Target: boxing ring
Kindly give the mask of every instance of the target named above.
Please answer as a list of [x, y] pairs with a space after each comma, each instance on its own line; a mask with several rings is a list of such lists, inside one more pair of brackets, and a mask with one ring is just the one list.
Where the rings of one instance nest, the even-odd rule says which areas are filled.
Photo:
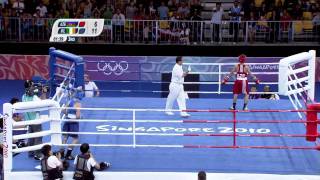
[[[179, 111], [175, 111], [175, 116], [168, 116], [164, 114], [165, 98], [109, 97], [84, 98], [81, 102], [81, 119], [75, 121], [80, 121], [80, 132], [78, 132], [80, 141], [89, 143], [97, 160], [110, 162], [112, 166], [107, 172], [95, 172], [97, 179], [126, 179], [129, 175], [133, 179], [190, 179], [196, 179], [196, 172], [203, 170], [209, 172], [208, 178], [246, 179], [252, 177], [262, 179], [316, 179], [320, 176], [319, 131], [317, 114], [320, 110], [320, 105], [313, 102], [307, 105], [308, 98], [312, 99], [310, 79], [298, 76], [301, 80], [293, 84], [294, 79], [287, 78], [291, 74], [287, 72], [282, 74], [288, 76], [279, 80], [279, 86], [287, 86], [281, 89], [283, 95], [292, 95], [292, 98], [275, 101], [256, 99], [250, 101], [251, 110], [247, 111], [237, 110], [231, 111], [227, 109], [232, 100], [228, 99], [210, 99], [206, 98], [188, 99], [187, 106], [191, 117], [186, 119], [179, 116]], [[38, 103], [18, 103], [14, 105], [4, 104], [5, 120], [5, 141], [7, 145], [12, 144], [12, 140], [34, 137], [43, 137], [43, 142], [50, 144], [57, 150], [69, 144], [62, 144], [61, 134], [75, 134], [71, 132], [61, 132], [61, 123], [66, 121], [61, 114], [61, 110], [65, 108], [61, 103], [53, 100], [44, 100]], [[43, 145], [14, 149], [9, 145], [5, 150], [5, 172], [7, 177], [21, 178], [27, 174], [30, 180], [40, 178], [41, 172], [36, 168], [40, 163], [27, 157], [26, 151], [38, 149]], [[26, 122], [12, 123], [11, 118], [13, 113], [21, 113], [36, 110], [49, 117]], [[43, 132], [12, 136], [12, 127], [26, 124], [43, 124]], [[72, 171], [65, 172], [65, 177], [72, 177]], [[12, 153], [21, 153], [13, 158]], [[300, 94], [304, 91], [308, 91], [307, 95]], [[152, 172], [158, 172], [156, 178]], [[80, 153], [76, 147], [75, 153]], [[302, 67], [306, 70], [313, 69]], [[79, 143], [72, 146], [78, 147]]]

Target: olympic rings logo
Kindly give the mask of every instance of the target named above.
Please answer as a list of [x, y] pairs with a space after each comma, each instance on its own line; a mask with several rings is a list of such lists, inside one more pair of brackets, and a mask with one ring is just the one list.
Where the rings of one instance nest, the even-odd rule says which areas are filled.
[[113, 61], [105, 62], [107, 61], [102, 61], [97, 63], [97, 67], [98, 71], [102, 71], [103, 73], [104, 74], [108, 76], [114, 74], [114, 75], [119, 76], [125, 73], [125, 71], [127, 71], [129, 67], [129, 65], [127, 61], [119, 61], [121, 62]]

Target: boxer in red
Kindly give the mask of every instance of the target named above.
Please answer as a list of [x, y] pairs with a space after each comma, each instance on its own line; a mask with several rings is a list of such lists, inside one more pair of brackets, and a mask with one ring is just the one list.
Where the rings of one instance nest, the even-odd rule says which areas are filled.
[[226, 84], [230, 77], [235, 74], [236, 75], [236, 79], [233, 88], [233, 106], [229, 108], [232, 110], [234, 110], [236, 109], [236, 105], [237, 99], [239, 94], [245, 94], [243, 110], [248, 110], [247, 106], [248, 102], [249, 94], [248, 79], [248, 75], [252, 76], [254, 81], [257, 83], [255, 84], [259, 84], [259, 79], [251, 73], [250, 68], [249, 66], [245, 64], [246, 59], [246, 55], [243, 54], [238, 57], [239, 63], [240, 64], [235, 65], [229, 75], [225, 76], [223, 82], [222, 80], [222, 84]]

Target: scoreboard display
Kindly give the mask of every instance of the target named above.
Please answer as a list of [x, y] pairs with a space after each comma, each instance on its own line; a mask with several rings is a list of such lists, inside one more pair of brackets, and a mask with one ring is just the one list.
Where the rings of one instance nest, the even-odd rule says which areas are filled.
[[59, 19], [54, 22], [51, 33], [50, 42], [76, 42], [78, 37], [95, 37], [100, 35], [103, 30], [104, 24], [104, 19]]

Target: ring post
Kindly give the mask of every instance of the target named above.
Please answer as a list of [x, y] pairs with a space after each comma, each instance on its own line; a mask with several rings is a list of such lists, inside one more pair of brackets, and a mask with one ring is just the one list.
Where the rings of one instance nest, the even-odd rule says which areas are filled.
[[12, 170], [12, 126], [13, 118], [12, 120], [13, 108], [12, 104], [8, 103], [5, 103], [3, 106], [4, 119], [3, 120], [3, 157], [4, 161], [3, 163], [4, 175], [4, 179], [10, 179], [10, 174]]
[[133, 122], [132, 120], [133, 126], [133, 148], [137, 147], [136, 146], [136, 137], [135, 128], [135, 124], [136, 116], [135, 118], [136, 114], [136, 112], [133, 108], [132, 114], [133, 112]]
[[234, 110], [232, 111], [233, 115], [233, 147], [236, 148], [236, 110]]
[[51, 119], [50, 124], [50, 129], [53, 133], [51, 135], [51, 143], [54, 145], [61, 145], [62, 143], [61, 135], [56, 132], [61, 132], [61, 121], [59, 120], [60, 118], [61, 110], [58, 102], [55, 102], [56, 106], [55, 104], [56, 107], [49, 110], [49, 119]]
[[219, 74], [218, 75], [218, 94], [221, 94], [221, 64], [219, 64], [218, 67]]
[[308, 61], [309, 61], [308, 64], [310, 68], [308, 74], [309, 78], [308, 81], [309, 88], [310, 86], [311, 88], [308, 92], [309, 99], [310, 97], [312, 102], [313, 100], [314, 102], [315, 90], [315, 80], [316, 74], [315, 76], [316, 59], [316, 51], [314, 50], [310, 50], [309, 53], [311, 56]]
[[307, 134], [306, 140], [309, 141], [316, 141], [318, 135], [317, 128], [317, 114], [319, 110], [320, 112], [320, 103], [316, 103], [318, 104], [308, 104], [307, 107], [307, 115], [306, 136]]

